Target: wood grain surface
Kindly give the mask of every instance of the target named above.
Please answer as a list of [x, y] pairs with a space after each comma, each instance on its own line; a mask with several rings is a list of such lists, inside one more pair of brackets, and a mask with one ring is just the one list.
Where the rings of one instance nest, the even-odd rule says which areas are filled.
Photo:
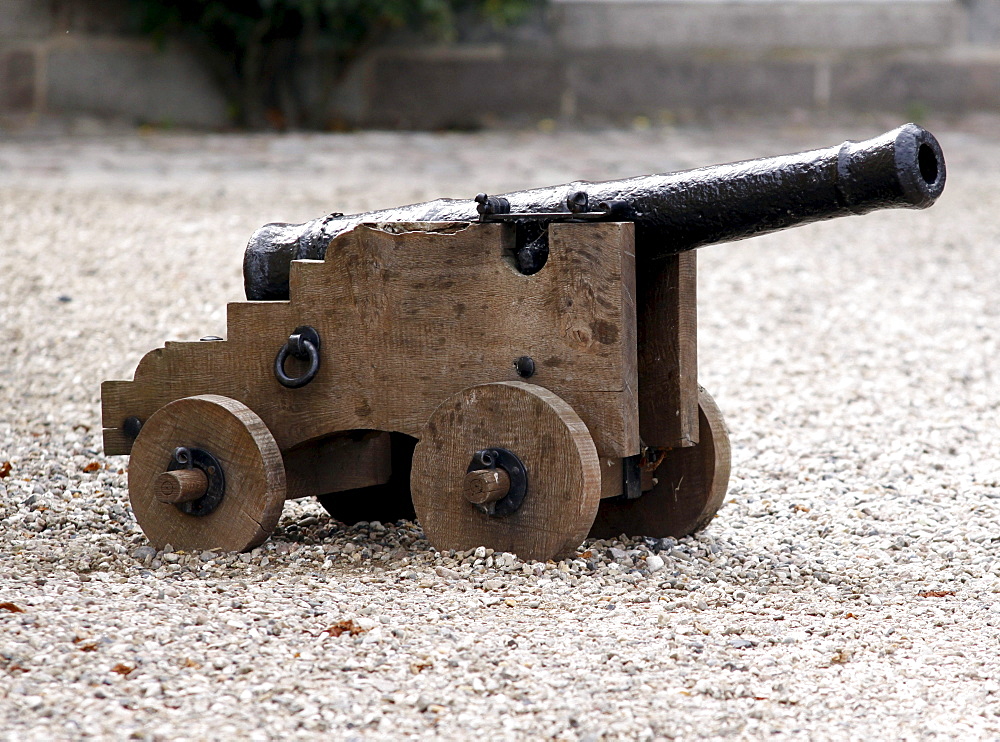
[[[467, 388], [442, 403], [428, 420], [414, 454], [411, 487], [416, 514], [428, 538], [437, 549], [468, 549], [482, 545], [495, 550], [513, 552], [523, 559], [543, 561], [574, 552], [590, 530], [600, 500], [601, 478], [599, 459], [586, 425], [567, 403], [545, 388], [521, 382], [505, 382]], [[486, 515], [467, 500], [464, 485], [467, 469], [477, 449], [504, 447], [517, 455], [527, 471], [528, 487], [522, 506], [512, 514], [500, 516]]]
[[194, 501], [205, 495], [208, 489], [208, 478], [204, 472], [199, 469], [193, 468], [162, 472], [154, 481], [153, 486], [157, 500], [163, 503], [176, 504]]
[[[285, 498], [285, 475], [281, 456], [276, 443], [259, 417], [238, 401], [215, 395], [207, 395], [177, 400], [159, 409], [144, 425], [132, 449], [128, 479], [130, 500], [136, 519], [153, 546], [158, 549], [169, 543], [176, 549], [189, 550], [219, 549], [223, 551], [243, 551], [263, 543], [277, 524]], [[206, 516], [193, 516], [157, 499], [156, 479], [169, 466], [175, 449], [180, 446], [202, 449], [212, 454], [221, 464], [225, 478], [225, 493], [218, 507]]]
[[503, 499], [508, 494], [510, 487], [510, 478], [506, 471], [500, 468], [489, 470], [475, 470], [466, 474], [463, 484], [463, 491], [467, 501], [473, 504], [484, 505]]
[[638, 342], [639, 414], [640, 434], [644, 445], [657, 448], [673, 448], [696, 445], [699, 439], [697, 364], [697, 254], [695, 250], [644, 263], [638, 277]]
[[351, 434], [337, 434], [282, 453], [285, 464], [287, 489], [286, 498], [290, 499], [334, 493], [386, 484], [392, 475], [390, 440], [390, 433], [372, 431], [363, 431]]
[[[291, 273], [291, 301], [230, 303], [226, 341], [169, 343], [142, 358], [132, 381], [106, 381], [102, 388], [106, 453], [128, 453], [133, 444], [120, 427], [130, 415], [147, 421], [161, 406], [182, 397], [216, 393], [241, 401], [262, 418], [282, 452], [322, 440], [334, 432], [353, 430], [397, 431], [416, 437], [438, 404], [462, 389], [484, 383], [519, 379], [512, 361], [526, 355], [534, 358], [536, 371], [531, 381], [550, 389], [579, 412], [603, 454], [614, 458], [639, 453], [633, 235], [632, 223], [557, 224], [550, 227], [550, 256], [543, 270], [529, 277], [515, 271], [511, 257], [512, 231], [503, 224], [422, 223], [411, 225], [364, 225], [332, 241], [324, 261], [295, 261]], [[299, 390], [282, 387], [273, 376], [274, 356], [299, 325], [311, 325], [320, 332], [322, 363], [315, 380]], [[305, 477], [289, 473], [292, 494], [306, 493]], [[292, 357], [285, 363], [288, 375], [301, 372]]]
[[674, 449], [667, 452], [663, 461], [653, 473], [654, 487], [637, 499], [616, 498], [603, 500], [590, 533], [594, 538], [612, 538], [620, 535], [662, 537], [681, 537], [699, 530], [708, 524], [721, 506], [727, 491], [731, 464], [731, 451], [728, 433], [721, 412], [709, 394], [699, 389], [699, 416], [700, 432], [698, 445]]

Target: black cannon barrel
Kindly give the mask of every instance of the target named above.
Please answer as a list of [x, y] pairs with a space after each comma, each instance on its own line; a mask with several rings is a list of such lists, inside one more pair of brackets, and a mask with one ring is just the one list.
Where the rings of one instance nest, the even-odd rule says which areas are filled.
[[[933, 204], [944, 188], [946, 173], [944, 156], [935, 137], [912, 122], [869, 140], [800, 153], [707, 167], [686, 171], [595, 183], [579, 181], [562, 185], [503, 194], [513, 213], [565, 212], [569, 195], [582, 191], [588, 194], [590, 204], [614, 203], [610, 218], [636, 222], [637, 260], [646, 260], [720, 242], [733, 241], [811, 222], [886, 208], [925, 208]], [[439, 199], [434, 201], [353, 215], [334, 214], [302, 224], [267, 224], [254, 233], [246, 249], [243, 272], [248, 300], [288, 299], [288, 269], [293, 259], [323, 259], [327, 245], [336, 236], [364, 222], [473, 221], [479, 218], [474, 200]]]

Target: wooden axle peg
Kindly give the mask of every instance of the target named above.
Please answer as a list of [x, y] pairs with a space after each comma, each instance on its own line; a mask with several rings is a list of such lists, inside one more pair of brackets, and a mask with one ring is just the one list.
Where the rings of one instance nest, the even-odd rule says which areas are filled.
[[483, 505], [501, 500], [508, 494], [510, 487], [510, 480], [506, 471], [502, 469], [484, 469], [471, 471], [465, 477], [463, 487], [464, 496], [471, 503], [478, 505]]
[[153, 484], [155, 497], [159, 502], [167, 504], [176, 504], [194, 501], [204, 496], [208, 488], [208, 479], [205, 473], [198, 468], [180, 469], [161, 473], [155, 480]]

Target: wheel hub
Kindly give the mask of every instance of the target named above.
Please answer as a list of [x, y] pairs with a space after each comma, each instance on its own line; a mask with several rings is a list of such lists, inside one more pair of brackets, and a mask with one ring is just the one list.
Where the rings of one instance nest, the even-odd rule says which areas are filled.
[[[493, 447], [476, 451], [467, 469], [465, 484], [465, 496], [474, 507], [491, 516], [503, 516], [516, 512], [522, 505], [527, 491], [528, 481], [526, 468], [516, 454], [505, 448]], [[494, 475], [492, 481], [496, 481], [499, 486], [493, 487], [483, 484], [490, 481], [490, 472]]]
[[201, 448], [181, 446], [175, 449], [171, 463], [167, 468], [168, 472], [180, 469], [197, 469], [203, 472], [207, 480], [207, 484], [204, 495], [191, 501], [175, 503], [175, 507], [187, 514], [195, 516], [206, 516], [215, 510], [222, 501], [225, 491], [225, 478], [223, 469], [219, 461], [210, 453]]

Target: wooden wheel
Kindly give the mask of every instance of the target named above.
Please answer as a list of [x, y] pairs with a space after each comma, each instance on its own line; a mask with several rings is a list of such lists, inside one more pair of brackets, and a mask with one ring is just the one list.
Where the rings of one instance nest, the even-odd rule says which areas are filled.
[[[285, 500], [285, 477], [281, 454], [270, 432], [258, 416], [244, 404], [223, 396], [207, 395], [179, 399], [158, 409], [144, 424], [132, 448], [128, 480], [131, 505], [140, 526], [154, 547], [161, 548], [168, 543], [177, 549], [196, 550], [217, 548], [227, 551], [245, 551], [265, 541], [276, 526]], [[190, 467], [180, 463], [190, 459]]]
[[612, 538], [619, 535], [662, 537], [682, 537], [698, 531], [709, 523], [721, 506], [727, 491], [731, 462], [731, 452], [728, 434], [721, 412], [709, 394], [703, 389], [699, 389], [699, 445], [671, 450], [653, 474], [656, 481], [654, 488], [635, 500], [627, 500], [622, 497], [610, 498], [602, 501], [590, 535], [596, 538]]
[[[472, 386], [445, 401], [436, 409], [425, 426], [413, 457], [411, 487], [415, 512], [430, 542], [438, 549], [466, 550], [482, 545], [496, 550], [515, 553], [523, 559], [543, 561], [572, 553], [588, 533], [599, 504], [602, 477], [595, 445], [584, 423], [568, 404], [547, 389], [518, 381]], [[520, 476], [518, 461], [527, 473], [521, 504], [510, 512]], [[473, 458], [483, 451], [491, 452], [498, 472], [483, 463], [492, 457]], [[497, 490], [499, 480], [504, 480], [503, 490]]]

